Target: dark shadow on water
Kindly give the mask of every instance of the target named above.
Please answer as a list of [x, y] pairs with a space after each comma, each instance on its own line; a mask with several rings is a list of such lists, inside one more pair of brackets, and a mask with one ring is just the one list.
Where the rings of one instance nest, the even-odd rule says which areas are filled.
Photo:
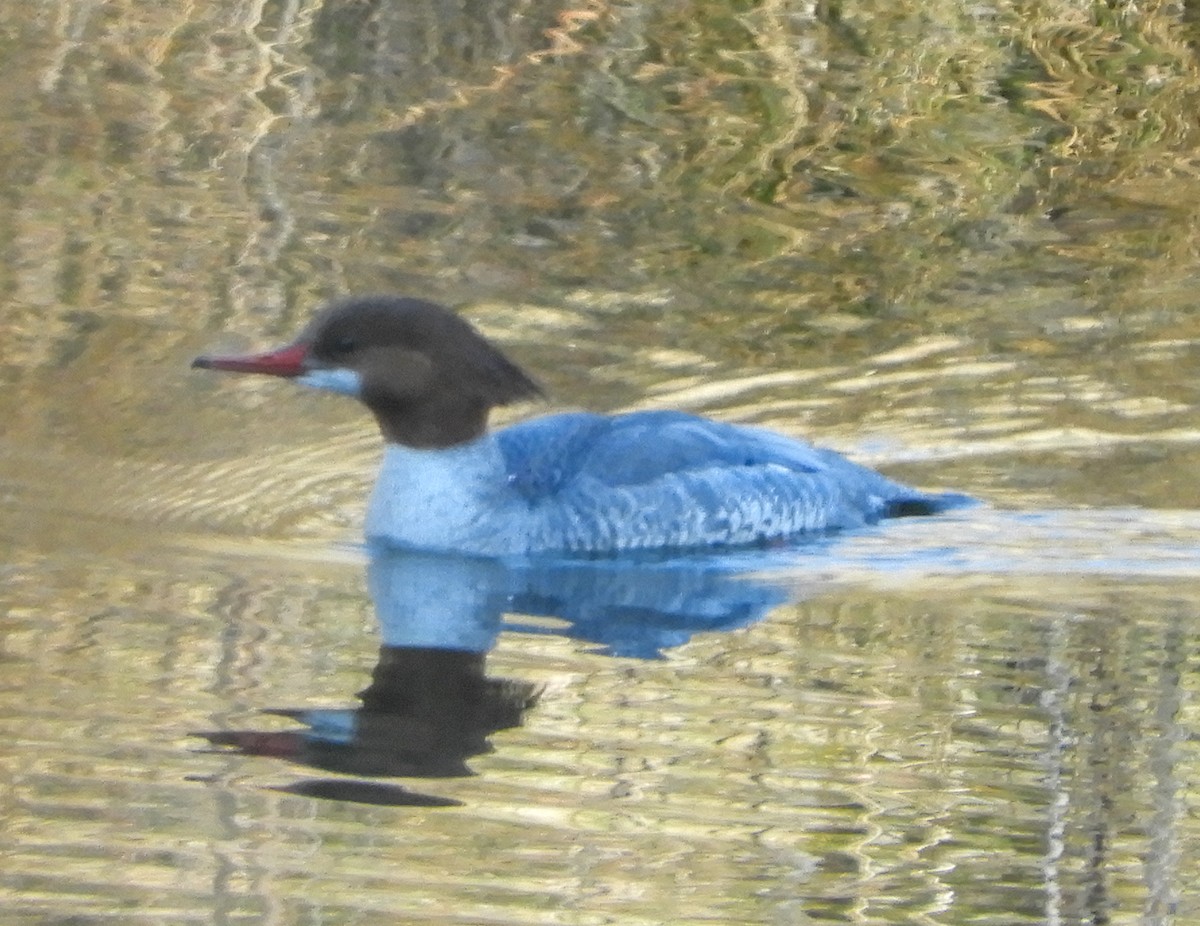
[[521, 725], [524, 713], [538, 702], [539, 692], [532, 683], [486, 676], [486, 658], [504, 628], [529, 633], [551, 633], [594, 643], [599, 652], [619, 657], [653, 659], [701, 632], [730, 631], [758, 620], [790, 597], [785, 589], [765, 579], [745, 575], [757, 559], [722, 557], [664, 557], [501, 561], [429, 554], [391, 552], [375, 554], [368, 566], [368, 583], [383, 639], [370, 685], [358, 694], [361, 706], [329, 709], [283, 708], [264, 712], [298, 721], [295, 730], [228, 730], [197, 733], [211, 744], [247, 755], [275, 757], [322, 772], [355, 777], [306, 779], [278, 790], [310, 797], [386, 805], [447, 806], [457, 802], [362, 780], [366, 778], [450, 778], [472, 775], [467, 760], [491, 750], [489, 737], [497, 731]]

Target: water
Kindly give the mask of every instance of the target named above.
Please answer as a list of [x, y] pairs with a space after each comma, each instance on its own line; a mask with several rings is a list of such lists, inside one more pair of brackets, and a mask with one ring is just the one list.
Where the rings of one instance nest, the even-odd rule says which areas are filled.
[[[1173, 11], [1008, 8], [681, 4], [565, 10], [547, 5], [165, 4], [61, 3], [2, 11], [0, 377], [0, 917], [4, 922], [283, 923], [1189, 923], [1200, 914], [1188, 861], [1197, 856], [1198, 501], [1197, 358], [1193, 24]], [[546, 384], [551, 408], [680, 408], [810, 436], [919, 485], [972, 492], [980, 508], [737, 557], [521, 568], [414, 557], [371, 562], [356, 537], [379, 447], [370, 422], [348, 402], [275, 383], [219, 380], [187, 369], [202, 350], [279, 343], [329, 294], [392, 289], [455, 303]]]

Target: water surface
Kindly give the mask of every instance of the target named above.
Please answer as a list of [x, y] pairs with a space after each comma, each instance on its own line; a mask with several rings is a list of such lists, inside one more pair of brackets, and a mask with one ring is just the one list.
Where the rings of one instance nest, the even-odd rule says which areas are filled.
[[[569, 8], [547, 4], [88, 4], [63, 1], [1, 12], [0, 182], [5, 204], [0, 222], [0, 725], [0, 909], [6, 922], [641, 923], [1191, 923], [1200, 912], [1186, 860], [1197, 857], [1198, 495], [1195, 118], [1195, 24], [1172, 8], [993, 7], [687, 3]], [[809, 436], [920, 485], [971, 492], [985, 504], [934, 522], [916, 519], [709, 565], [690, 561], [499, 574], [474, 564], [371, 563], [356, 536], [379, 447], [370, 422], [351, 403], [273, 382], [229, 381], [187, 369], [197, 352], [285, 340], [324, 297], [352, 291], [400, 291], [454, 303], [546, 384], [549, 408], [680, 408]]]

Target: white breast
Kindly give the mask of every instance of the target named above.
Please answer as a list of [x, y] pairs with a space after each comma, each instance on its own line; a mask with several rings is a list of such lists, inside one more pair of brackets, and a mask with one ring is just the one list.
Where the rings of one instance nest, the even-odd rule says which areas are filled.
[[486, 436], [471, 443], [447, 449], [416, 449], [394, 444], [387, 445], [378, 477], [369, 502], [365, 528], [367, 540], [408, 548], [487, 554], [516, 553], [528, 531], [516, 494], [509, 486], [501, 453], [493, 438]]

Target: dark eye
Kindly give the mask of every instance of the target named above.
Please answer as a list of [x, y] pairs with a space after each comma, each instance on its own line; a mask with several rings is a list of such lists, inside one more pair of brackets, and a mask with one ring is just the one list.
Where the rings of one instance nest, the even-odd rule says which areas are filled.
[[341, 335], [332, 339], [327, 348], [328, 352], [333, 356], [344, 356], [355, 352], [358, 348], [358, 342], [352, 335]]

